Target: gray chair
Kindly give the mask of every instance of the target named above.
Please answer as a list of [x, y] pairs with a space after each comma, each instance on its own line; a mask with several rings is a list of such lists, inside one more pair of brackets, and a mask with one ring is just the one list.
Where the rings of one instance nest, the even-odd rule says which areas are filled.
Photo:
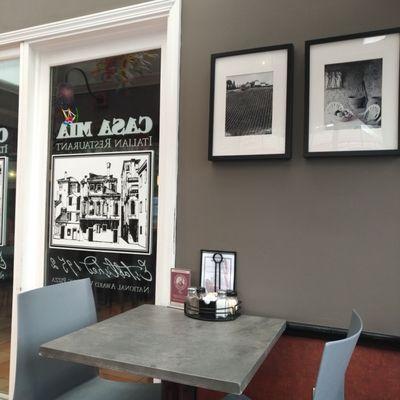
[[[363, 328], [362, 320], [357, 312], [353, 310], [349, 329], [345, 339], [325, 343], [324, 350], [319, 370], [316, 386], [313, 391], [313, 400], [344, 400], [344, 390], [345, 374], [351, 357]], [[223, 400], [252, 400], [244, 395], [227, 395]]]
[[353, 352], [363, 328], [362, 320], [357, 312], [353, 309], [349, 330], [345, 339], [325, 343], [324, 349], [320, 366], [316, 385], [313, 396], [313, 400], [344, 400], [345, 374]]
[[19, 294], [17, 300], [18, 315], [17, 354], [14, 400], [107, 400], [111, 399], [120, 400], [154, 400], [161, 399], [161, 385], [155, 384], [142, 384], [108, 381], [99, 377], [97, 368], [51, 359], [42, 358], [38, 354], [40, 345], [49, 341], [85, 327], [97, 322], [96, 312], [93, 295], [89, 278], [45, 287]]

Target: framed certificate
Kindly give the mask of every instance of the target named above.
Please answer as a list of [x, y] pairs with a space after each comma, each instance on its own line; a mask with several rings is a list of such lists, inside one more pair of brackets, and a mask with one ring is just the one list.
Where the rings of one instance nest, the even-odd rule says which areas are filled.
[[188, 288], [190, 287], [191, 283], [191, 271], [183, 269], [171, 268], [171, 277], [170, 300], [170, 304], [175, 307], [182, 308], [188, 292]]

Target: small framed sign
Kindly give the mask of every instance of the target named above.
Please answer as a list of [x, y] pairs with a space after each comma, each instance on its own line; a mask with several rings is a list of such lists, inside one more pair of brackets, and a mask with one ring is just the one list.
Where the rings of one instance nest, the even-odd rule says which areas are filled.
[[213, 54], [211, 61], [210, 120], [209, 130], [209, 161], [275, 158], [289, 159], [291, 155], [293, 57], [293, 44], [286, 44], [277, 46], [266, 47], [225, 53]]
[[236, 290], [236, 252], [229, 251], [207, 250], [201, 250], [201, 255], [200, 286], [205, 287], [208, 292], [213, 292], [219, 290]]
[[191, 271], [189, 270], [179, 269], [175, 268], [171, 268], [171, 277], [170, 300], [170, 304], [175, 307], [182, 308], [186, 298], [188, 291], [189, 286], [190, 288], [191, 282]]

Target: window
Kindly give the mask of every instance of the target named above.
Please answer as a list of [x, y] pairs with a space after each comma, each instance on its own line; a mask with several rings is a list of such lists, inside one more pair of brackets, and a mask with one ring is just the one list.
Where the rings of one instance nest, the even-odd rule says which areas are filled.
[[135, 214], [135, 202], [133, 199], [130, 204], [131, 208], [130, 206], [131, 209], [130, 212], [132, 215]]
[[19, 60], [0, 60], [0, 151], [0, 236], [0, 280], [1, 284], [0, 295], [0, 358], [1, 362], [0, 375], [0, 393], [7, 392], [10, 354], [9, 353], [10, 345], [13, 283], [14, 251], [14, 227], [17, 161], [18, 125], [19, 76]]
[[[21, 171], [20, 190], [29, 201], [18, 200], [20, 213], [33, 209], [37, 217], [33, 224], [23, 221], [16, 227], [21, 244], [18, 256], [27, 261], [22, 262], [21, 274], [15, 274], [17, 286], [26, 290], [31, 288], [29, 276], [45, 277], [45, 285], [76, 278], [64, 271], [51, 268], [51, 261], [60, 255], [74, 258], [78, 263], [91, 253], [101, 262], [105, 256], [110, 257], [112, 263], [124, 263], [131, 266], [138, 257], [143, 257], [154, 273], [152, 282], [144, 282], [143, 287], [151, 289], [132, 294], [135, 306], [143, 301], [154, 302], [156, 281], [165, 282], [164, 276], [169, 274], [169, 269], [163, 259], [168, 259], [173, 252], [169, 242], [173, 239], [174, 224], [168, 219], [160, 219], [163, 251], [157, 255], [157, 235], [150, 236], [142, 246], [132, 242], [132, 235], [137, 233], [137, 221], [126, 222], [126, 233], [122, 233], [122, 221], [112, 218], [114, 199], [109, 199], [111, 223], [107, 222], [109, 230], [99, 241], [93, 227], [98, 219], [93, 215], [89, 217], [88, 201], [93, 195], [94, 181], [89, 192], [88, 185], [94, 174], [106, 175], [106, 162], [99, 163], [98, 170], [82, 163], [78, 172], [72, 170], [79, 165], [73, 161], [83, 153], [90, 155], [128, 151], [151, 151], [152, 168], [151, 175], [157, 176], [159, 172], [158, 160], [169, 157], [159, 157], [159, 129], [168, 131], [168, 141], [161, 151], [164, 156], [172, 153], [171, 160], [160, 168], [167, 187], [176, 180], [178, 104], [179, 64], [179, 44], [180, 36], [177, 29], [180, 25], [179, 6], [173, 8], [173, 18], [162, 17], [164, 22], [155, 36], [147, 27], [147, 22], [137, 22], [136, 10], [131, 11], [135, 18], [122, 12], [123, 17], [115, 19], [115, 13], [110, 13], [110, 23], [106, 12], [101, 14], [100, 22], [90, 16], [84, 24], [79, 23], [71, 29], [69, 21], [60, 21], [62, 34], [56, 33], [49, 40], [47, 28], [42, 37], [39, 29], [40, 46], [33, 45], [31, 51], [23, 57], [24, 67], [29, 69], [41, 84], [32, 85], [23, 80], [23, 92], [26, 97], [21, 104], [21, 122], [27, 127], [31, 120], [35, 122], [49, 110], [49, 129], [42, 129], [45, 122], [31, 124], [32, 134], [26, 135], [28, 148], [38, 150], [38, 155], [33, 151], [26, 151], [25, 161], [35, 167]], [[115, 141], [115, 145], [108, 149], [94, 149], [89, 146], [84, 150], [69, 150], [68, 145], [78, 143], [74, 138], [57, 141], [58, 133], [72, 117], [65, 117], [56, 101], [62, 84], [75, 89], [75, 100], [73, 106], [77, 105], [79, 122], [96, 121], [92, 126], [93, 136], [97, 136], [101, 121], [115, 116], [127, 120], [132, 116], [137, 118], [141, 114], [152, 118], [154, 125], [148, 137], [153, 139], [146, 150], [140, 146], [131, 146], [126, 150], [121, 143], [127, 137]], [[80, 223], [82, 232], [76, 240], [62, 241], [67, 236], [66, 213], [59, 218], [59, 224], [54, 220], [61, 215], [59, 207], [67, 207], [68, 183], [65, 179], [60, 189], [62, 203], [53, 202], [53, 194], [58, 195], [53, 185], [64, 178], [64, 168], [54, 175], [51, 166], [52, 156], [69, 156], [71, 168], [67, 168], [69, 176], [79, 181], [84, 195], [81, 202], [82, 216]], [[144, 48], [150, 49], [160, 57], [152, 57], [149, 73], [136, 74], [137, 64], [133, 65], [134, 84], [124, 83], [123, 88], [113, 74], [104, 81], [101, 67], [118, 64], [129, 52], [129, 61], [138, 57], [133, 51], [139, 51]], [[122, 198], [121, 187], [121, 170], [118, 164], [118, 171], [110, 170], [118, 179], [115, 197], [121, 196], [118, 202], [124, 213], [127, 198]], [[173, 189], [165, 192], [165, 203], [168, 217], [174, 216], [175, 198]], [[161, 45], [163, 48], [165, 89], [160, 103], [160, 67]], [[154, 179], [148, 193], [158, 198], [158, 187]], [[157, 229], [159, 215], [155, 214], [147, 223]], [[32, 249], [35, 255], [30, 262], [21, 255]], [[50, 86], [50, 97], [36, 95]], [[159, 123], [160, 107], [162, 114], [168, 116], [164, 125]], [[27, 30], [22, 36], [30, 46], [30, 34]], [[111, 294], [113, 304], [120, 299], [119, 293]], [[47, 220], [43, 218], [45, 211], [43, 203], [47, 197]], [[97, 29], [105, 33], [99, 44]], [[88, 277], [87, 271], [81, 270], [78, 278]], [[85, 86], [84, 73], [88, 78], [91, 90]], [[123, 161], [130, 163], [128, 170], [133, 166], [128, 155]], [[94, 282], [101, 281], [101, 277], [89, 276]], [[42, 242], [49, 244], [44, 255]], [[172, 33], [166, 34], [167, 24], [171, 26]], [[116, 238], [112, 237], [111, 227], [115, 229]], [[71, 38], [77, 46], [68, 46]], [[90, 143], [94, 138], [88, 138], [81, 141]], [[45, 162], [50, 169], [44, 174]], [[48, 232], [48, 238], [44, 238], [43, 230]], [[121, 251], [111, 250], [121, 246]], [[135, 37], [134, 41], [125, 39], [131, 37]], [[151, 21], [148, 27], [155, 28]], [[32, 142], [41, 144], [32, 147]], [[171, 98], [175, 101], [164, 101]]]

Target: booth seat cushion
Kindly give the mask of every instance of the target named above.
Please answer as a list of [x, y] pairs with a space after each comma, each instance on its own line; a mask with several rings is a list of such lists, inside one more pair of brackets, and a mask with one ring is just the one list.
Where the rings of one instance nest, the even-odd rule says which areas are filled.
[[96, 377], [70, 390], [57, 398], [57, 400], [108, 400], [112, 399], [125, 400], [161, 400], [161, 384], [140, 384], [136, 383], [112, 381]]

